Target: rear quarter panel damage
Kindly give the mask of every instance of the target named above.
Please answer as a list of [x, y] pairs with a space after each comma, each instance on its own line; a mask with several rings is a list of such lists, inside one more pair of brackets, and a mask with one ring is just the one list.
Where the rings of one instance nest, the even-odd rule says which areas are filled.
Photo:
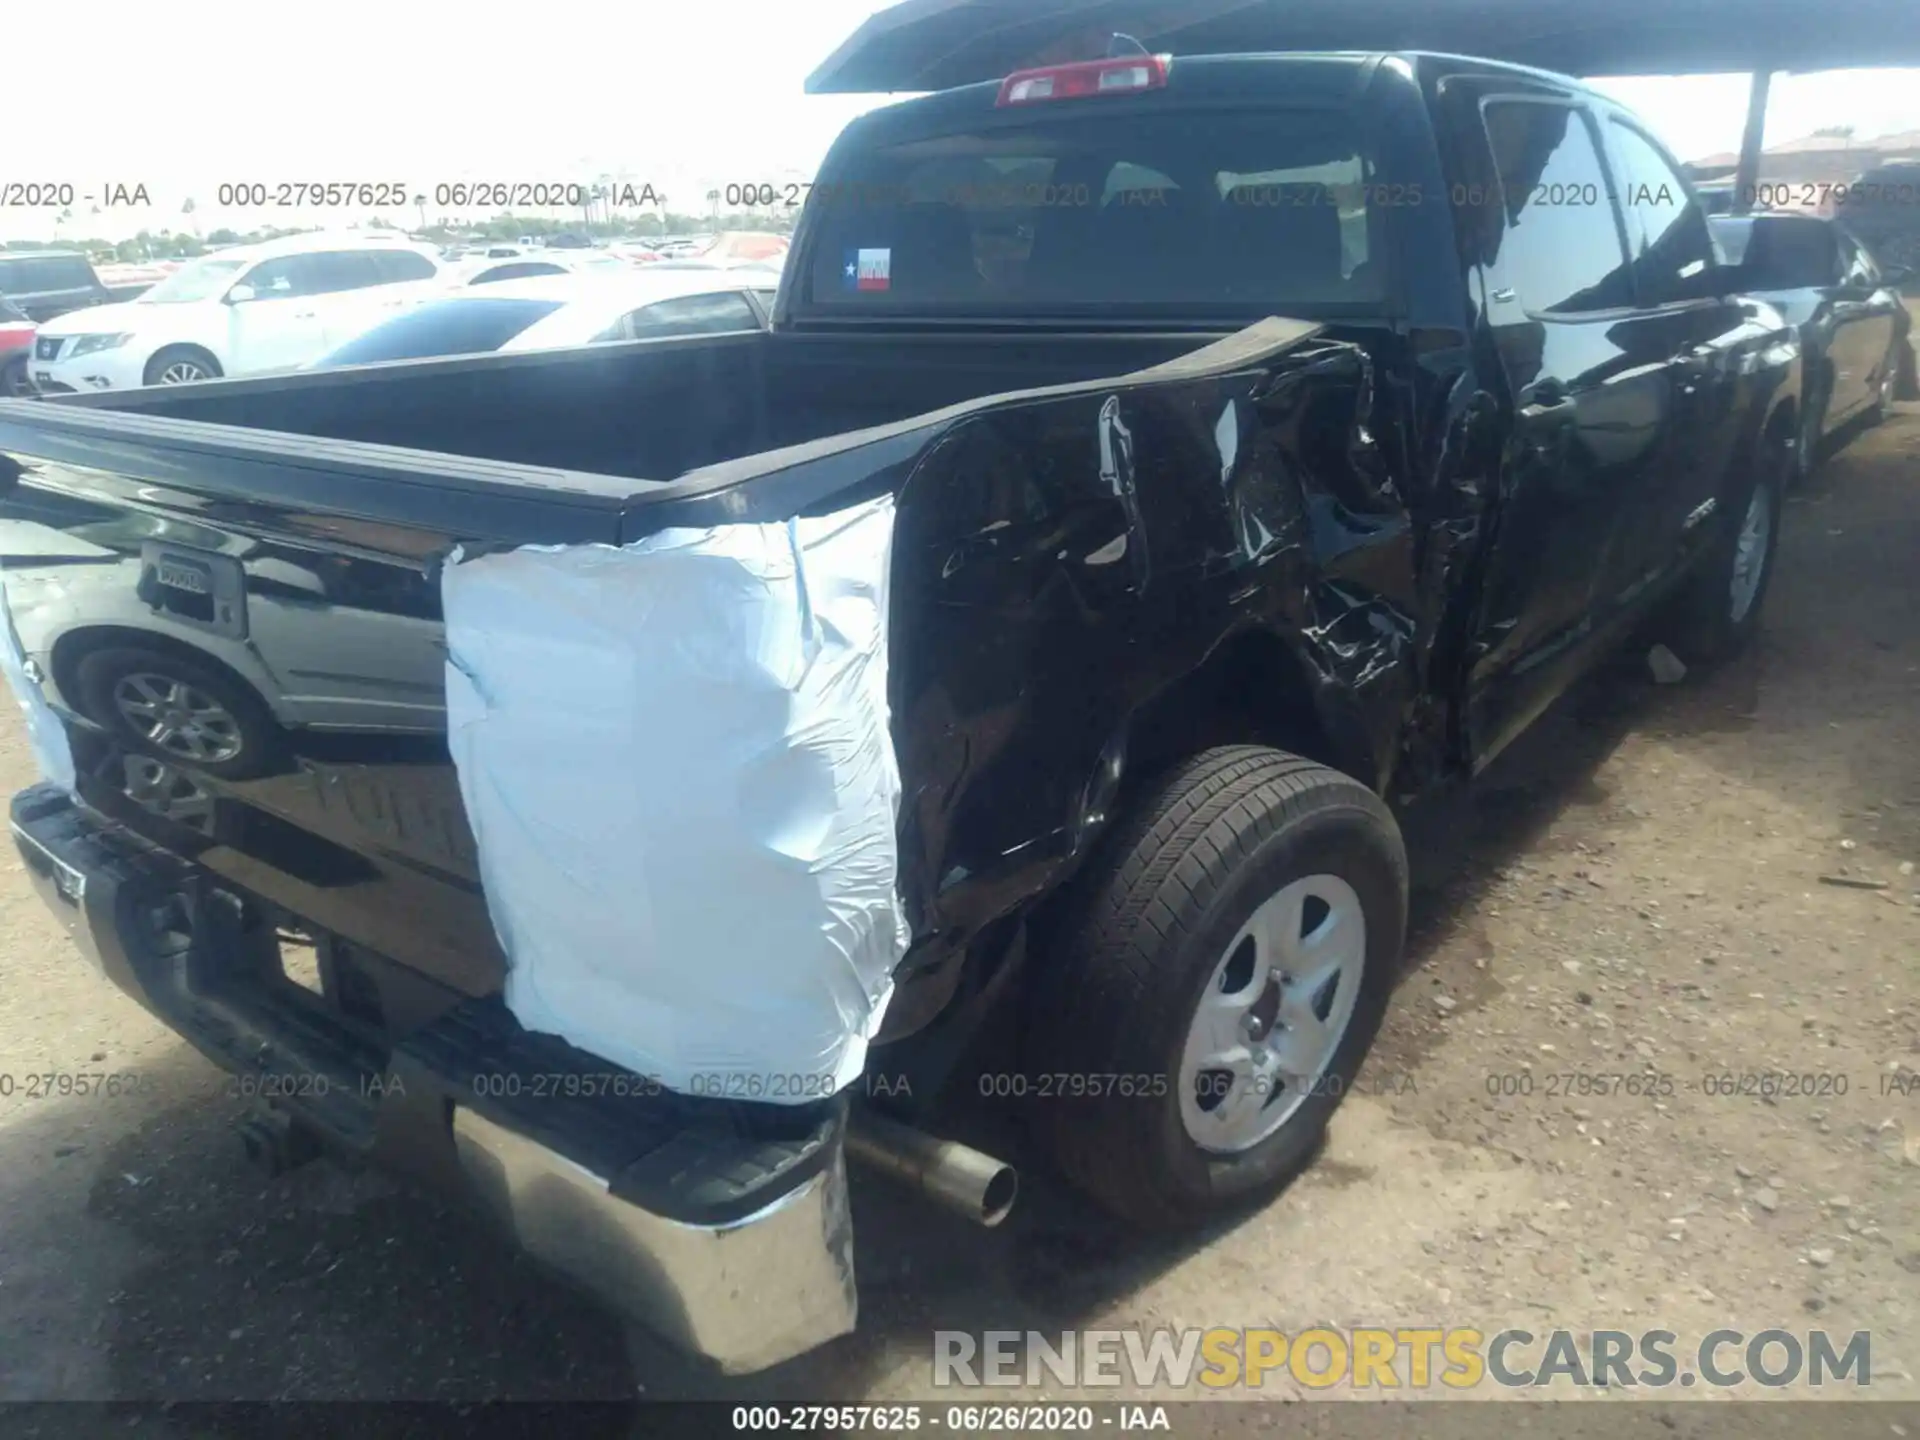
[[[944, 975], [976, 934], [1058, 883], [1095, 841], [1128, 774], [1136, 719], [1158, 700], [1180, 704], [1180, 687], [1227, 647], [1258, 636], [1304, 689], [1334, 762], [1380, 788], [1388, 783], [1417, 698], [1437, 619], [1420, 600], [1430, 572], [1449, 588], [1458, 545], [1423, 558], [1400, 470], [1408, 445], [1399, 413], [1412, 397], [1382, 393], [1366, 348], [1318, 336], [1238, 372], [1204, 374], [1192, 356], [1105, 389], [984, 410], [955, 424], [931, 444], [900, 493], [892, 580], [892, 724], [904, 785], [899, 823], [902, 895], [915, 937], [902, 977]], [[908, 1032], [932, 1011], [899, 994], [882, 1039]], [[1460, 417], [1441, 386], [1438, 424], [1456, 427]], [[1470, 516], [1454, 539], [1472, 539]]]

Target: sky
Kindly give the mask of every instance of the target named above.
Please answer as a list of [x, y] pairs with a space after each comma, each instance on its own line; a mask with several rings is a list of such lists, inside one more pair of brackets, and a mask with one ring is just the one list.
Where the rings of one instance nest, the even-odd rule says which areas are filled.
[[[603, 0], [466, 0], [338, 0], [290, 8], [244, 0], [196, 0], [184, 7], [156, 7], [147, 0], [92, 0], [86, 6], [16, 5], [4, 24], [9, 54], [54, 56], [24, 94], [76, 96], [54, 123], [12, 124], [0, 130], [0, 201], [9, 184], [68, 183], [98, 204], [110, 186], [147, 187], [148, 206], [105, 207], [97, 218], [83, 200], [68, 234], [123, 239], [140, 230], [315, 224], [326, 215], [218, 205], [222, 183], [403, 182], [420, 194], [450, 182], [577, 182], [608, 174], [637, 187], [650, 182], [676, 210], [701, 211], [711, 187], [808, 178], [845, 121], [887, 97], [804, 95], [804, 77], [877, 7], [880, 0], [681, 0], [622, 5]], [[1850, 123], [1861, 136], [1920, 127], [1920, 71], [1879, 70], [1775, 77], [1768, 117], [1769, 142]], [[1639, 111], [1684, 159], [1737, 148], [1748, 82], [1744, 76], [1624, 79], [1595, 82]], [[0, 207], [0, 238], [52, 238], [56, 211]], [[342, 223], [368, 217], [346, 210], [331, 217]], [[189, 196], [196, 204], [190, 222], [179, 209]], [[386, 217], [411, 224], [418, 212]]]

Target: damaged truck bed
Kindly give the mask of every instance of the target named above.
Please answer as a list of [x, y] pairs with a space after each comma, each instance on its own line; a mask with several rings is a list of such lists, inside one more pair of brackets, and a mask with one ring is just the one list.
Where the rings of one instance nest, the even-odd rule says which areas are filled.
[[475, 1197], [536, 1253], [682, 1345], [736, 1371], [769, 1365], [851, 1328], [856, 1310], [844, 1158], [850, 1149], [994, 1220], [1007, 1208], [1005, 1167], [918, 1130], [984, 1025], [1016, 1035], [1036, 1156], [1127, 1219], [1176, 1226], [1270, 1192], [1304, 1162], [1380, 1023], [1404, 931], [1406, 868], [1394, 808], [1478, 768], [1629, 630], [1654, 623], [1693, 660], [1729, 653], [1757, 624], [1799, 387], [1791, 335], [1690, 256], [1698, 205], [1677, 178], [1671, 212], [1603, 202], [1614, 257], [1591, 275], [1529, 195], [1564, 167], [1669, 164], [1612, 104], [1556, 78], [1446, 57], [1266, 56], [1112, 60], [1009, 79], [874, 111], [839, 140], [806, 207], [770, 331], [396, 364], [0, 405], [0, 541], [12, 681], [48, 780], [14, 799], [20, 853], [93, 964], [260, 1096], [247, 1145], [272, 1166], [329, 1146]]

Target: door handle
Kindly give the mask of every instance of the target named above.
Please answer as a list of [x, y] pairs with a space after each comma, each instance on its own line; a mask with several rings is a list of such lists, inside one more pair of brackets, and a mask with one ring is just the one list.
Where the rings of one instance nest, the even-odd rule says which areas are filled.
[[296, 312], [293, 318], [300, 319], [311, 319], [317, 317], [317, 312], [311, 311], [306, 312]]

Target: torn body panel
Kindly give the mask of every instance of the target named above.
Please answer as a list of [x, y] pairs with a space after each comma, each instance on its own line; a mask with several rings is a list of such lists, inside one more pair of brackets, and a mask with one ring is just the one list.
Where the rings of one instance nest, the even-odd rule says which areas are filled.
[[[916, 940], [884, 1039], [898, 1038], [930, 1019], [974, 937], [1052, 889], [1099, 838], [1115, 793], [1158, 759], [1143, 732], [1160, 710], [1203, 705], [1239, 708], [1255, 726], [1269, 701], [1308, 709], [1325, 758], [1379, 787], [1394, 774], [1436, 616], [1421, 590], [1415, 527], [1396, 458], [1413, 444], [1400, 397], [1377, 388], [1367, 344], [1304, 331], [1289, 350], [1224, 373], [1206, 367], [1231, 340], [1147, 373], [1157, 381], [984, 412], [956, 425], [931, 448], [901, 492], [894, 575], [893, 724], [905, 786], [900, 827], [901, 888]], [[1236, 673], [1222, 685], [1186, 689], [1251, 640], [1269, 673]]]

